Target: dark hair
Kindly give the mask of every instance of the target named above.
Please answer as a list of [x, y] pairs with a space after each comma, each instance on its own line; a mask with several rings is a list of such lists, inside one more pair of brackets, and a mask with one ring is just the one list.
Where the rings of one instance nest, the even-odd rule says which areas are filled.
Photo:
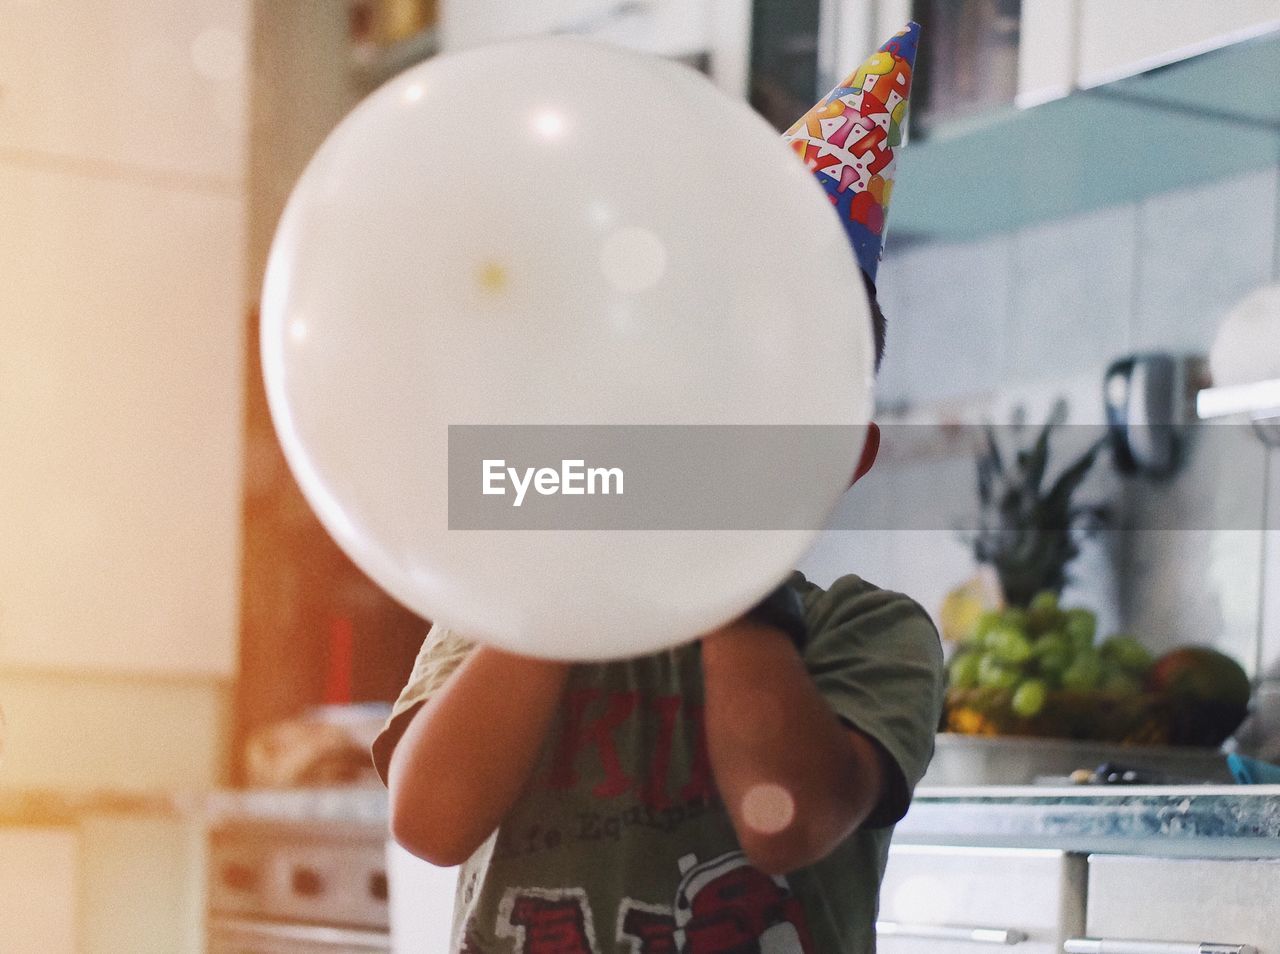
[[865, 271], [861, 272], [870, 308], [872, 321], [875, 352], [875, 369], [878, 373], [884, 355], [886, 339], [886, 320], [878, 302], [875, 282], [869, 277]]

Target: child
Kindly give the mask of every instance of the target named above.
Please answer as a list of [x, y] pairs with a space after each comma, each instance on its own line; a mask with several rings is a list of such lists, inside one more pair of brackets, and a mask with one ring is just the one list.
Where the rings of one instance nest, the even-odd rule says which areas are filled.
[[[938, 637], [926, 614], [910, 600], [847, 575], [825, 591], [796, 574], [758, 608], [695, 643], [637, 659], [578, 665], [519, 657], [433, 626], [391, 719], [374, 746], [375, 764], [390, 787], [393, 834], [407, 849], [438, 865], [462, 864], [455, 908], [454, 951], [544, 954], [788, 952], [818, 954], [873, 951], [878, 889], [891, 834], [930, 758], [941, 703], [942, 669]], [[899, 140], [918, 31], [912, 23], [786, 134], [823, 183], [850, 233], [871, 299], [892, 170], [892, 148]], [[855, 480], [873, 463], [879, 435], [872, 425]], [[884, 321], [875, 307], [877, 360], [883, 347]]]

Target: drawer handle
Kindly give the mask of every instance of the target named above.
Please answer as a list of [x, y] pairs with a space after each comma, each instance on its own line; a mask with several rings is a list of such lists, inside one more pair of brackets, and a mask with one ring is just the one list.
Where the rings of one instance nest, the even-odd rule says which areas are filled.
[[1253, 945], [1210, 942], [1181, 942], [1095, 938], [1072, 938], [1064, 942], [1063, 949], [1066, 954], [1256, 954], [1256, 949]]
[[923, 924], [913, 924], [893, 921], [879, 920], [875, 923], [877, 935], [881, 937], [895, 937], [973, 942], [996, 945], [1016, 945], [1026, 941], [1030, 938], [1026, 933], [1015, 929], [1007, 929], [980, 927], [939, 926]]

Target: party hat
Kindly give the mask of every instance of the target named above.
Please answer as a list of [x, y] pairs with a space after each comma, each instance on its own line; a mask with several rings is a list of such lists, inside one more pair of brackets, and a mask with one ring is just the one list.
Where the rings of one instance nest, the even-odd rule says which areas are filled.
[[863, 270], [874, 283], [883, 243], [885, 226], [895, 170], [895, 148], [901, 144], [921, 26], [911, 21], [784, 133], [787, 140], [818, 178], [839, 214]]

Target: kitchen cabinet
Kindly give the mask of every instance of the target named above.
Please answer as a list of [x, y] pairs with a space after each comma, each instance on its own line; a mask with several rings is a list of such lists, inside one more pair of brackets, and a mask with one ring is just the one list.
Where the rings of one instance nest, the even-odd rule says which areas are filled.
[[981, 942], [1016, 946], [1027, 954], [1057, 954], [1066, 938], [1077, 936], [1084, 923], [1084, 858], [1058, 850], [910, 845], [893, 845], [882, 885], [877, 929], [879, 950], [884, 954], [966, 954]]
[[[1280, 860], [1171, 859], [1118, 855], [1091, 855], [1088, 862], [1087, 936], [1094, 941], [1160, 942], [1186, 944], [1188, 953], [1203, 949], [1199, 945], [1209, 943], [1253, 947], [1258, 954], [1280, 954], [1276, 901], [1280, 896]], [[1069, 954], [1088, 954], [1094, 947], [1079, 941], [1066, 947]]]
[[68, 0], [1, 0], [0, 15], [0, 158], [56, 158], [76, 168], [119, 170], [122, 166], [184, 183], [195, 181], [233, 187], [240, 182], [247, 147], [245, 62], [248, 54], [248, 0], [97, 0], [91, 4]]
[[521, 36], [556, 33], [570, 33], [667, 56], [687, 56], [705, 51], [708, 40], [708, 26], [712, 11], [712, 0], [548, 0], [537, 4], [508, 0], [448, 0], [443, 5], [441, 21], [442, 42], [445, 49], [459, 49]]
[[510, 0], [442, 0], [440, 23], [440, 47], [447, 51], [524, 36], [567, 33], [684, 61], [705, 70], [714, 83], [734, 97], [747, 97], [753, 0], [550, 0], [534, 4]]
[[[1280, 102], [1277, 84], [1262, 80], [1280, 74], [1280, 35], [1235, 45], [1177, 62], [1155, 73], [1132, 77], [1026, 109], [1005, 111], [969, 128], [947, 127], [944, 134], [915, 139], [900, 153], [891, 230], [917, 238], [959, 242], [1137, 202], [1161, 194], [1274, 169], [1277, 155]], [[965, 182], [964, 189], [927, 188], [929, 182]], [[1099, 156], [1107, 156], [1107, 176], [1096, 175]], [[1186, 143], [1212, 143], [1213, 148], [1187, 149]]]
[[183, 813], [135, 813], [102, 811], [84, 814], [78, 821], [80, 856], [78, 867], [80, 944], [77, 954], [201, 954], [204, 949], [203, 901], [205, 892], [206, 835], [199, 818]]
[[[1069, 95], [1075, 88], [1090, 88], [1280, 28], [1280, 0], [1224, 0], [1210, 4], [1199, 0], [1021, 0], [1017, 65], [1016, 104], [1024, 109]], [[911, 16], [912, 4], [903, 0], [823, 0], [823, 35], [820, 41], [820, 86], [825, 89], [847, 65], [858, 62]]]
[[1069, 95], [1075, 86], [1078, 14], [1077, 0], [1021, 0], [1021, 18], [1019, 36], [1017, 90], [1016, 105], [1027, 108]]
[[0, 926], [0, 954], [77, 954], [78, 872], [79, 841], [75, 829], [70, 827], [0, 827]]
[[128, 809], [120, 800], [110, 809], [91, 804], [95, 798], [57, 800], [50, 796], [24, 803], [10, 799], [4, 806], [9, 824], [0, 823], [0, 954], [199, 954], [204, 951], [203, 919], [205, 834], [201, 818], [170, 805], [136, 803]]
[[1280, 0], [1216, 0], [1210, 4], [1200, 0], [1073, 0], [1079, 4], [1077, 51], [1077, 84], [1083, 88], [1093, 87], [1276, 29], [1280, 29]]
[[52, 166], [5, 162], [0, 155], [0, 219], [7, 227], [0, 253], [0, 417], [0, 536], [9, 543], [0, 553], [0, 665], [28, 669], [229, 676], [234, 672], [241, 472], [243, 197], [215, 188], [179, 189], [134, 176], [100, 176]]
[[147, 789], [211, 784], [223, 766], [225, 684], [235, 672], [239, 550], [248, 82], [249, 0], [0, 0], [0, 315], [0, 537], [0, 698], [12, 716], [4, 786]]

